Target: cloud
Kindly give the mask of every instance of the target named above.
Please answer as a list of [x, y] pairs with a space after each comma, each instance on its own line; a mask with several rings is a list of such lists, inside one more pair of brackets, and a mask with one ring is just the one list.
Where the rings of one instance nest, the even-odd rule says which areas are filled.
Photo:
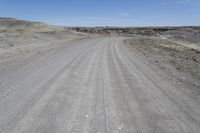
[[180, 4], [187, 4], [191, 2], [191, 0], [179, 0], [175, 3]]
[[101, 17], [81, 17], [80, 19], [84, 20], [88, 20], [99, 21], [128, 21], [128, 19], [121, 19], [115, 18]]
[[121, 13], [120, 16], [125, 16], [123, 17], [128, 16], [129, 16], [129, 13]]

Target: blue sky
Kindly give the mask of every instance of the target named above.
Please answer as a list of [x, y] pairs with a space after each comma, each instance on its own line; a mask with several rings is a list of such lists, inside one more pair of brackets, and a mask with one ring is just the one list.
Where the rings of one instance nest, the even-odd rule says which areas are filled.
[[0, 0], [0, 17], [12, 17], [20, 19], [30, 20], [37, 21], [41, 21], [56, 25], [77, 26], [159, 26], [192, 25], [200, 25], [200, 0]]

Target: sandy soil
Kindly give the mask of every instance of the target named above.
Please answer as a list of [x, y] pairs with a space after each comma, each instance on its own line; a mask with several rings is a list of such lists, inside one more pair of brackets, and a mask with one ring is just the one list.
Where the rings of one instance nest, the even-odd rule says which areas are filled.
[[53, 26], [38, 22], [31, 22], [20, 20], [5, 18], [0, 18], [0, 62], [11, 60], [18, 58], [22, 58], [27, 57], [42, 50], [52, 48], [72, 40], [88, 38], [88, 34], [80, 33], [72, 31], [60, 26]]

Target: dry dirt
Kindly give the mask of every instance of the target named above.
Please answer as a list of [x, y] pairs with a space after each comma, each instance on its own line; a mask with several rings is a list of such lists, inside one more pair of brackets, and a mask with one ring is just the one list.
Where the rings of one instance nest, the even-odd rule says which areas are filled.
[[166, 77], [175, 85], [180, 88], [185, 89], [191, 91], [193, 97], [199, 97], [200, 95], [200, 51], [196, 49], [191, 48], [172, 42], [169, 40], [163, 39], [159, 37], [149, 38], [151, 37], [136, 37], [129, 39], [125, 40], [125, 44], [130, 46], [134, 51], [138, 53], [146, 59], [148, 60], [148, 61], [154, 69], [159, 72], [161, 76]]
[[64, 43], [68, 41], [72, 41], [77, 39], [81, 39], [88, 38], [88, 35], [84, 34], [85, 33], [80, 33], [69, 30], [64, 27], [58, 26], [53, 26], [38, 22], [30, 22], [28, 21], [18, 20], [10, 18], [0, 18], [0, 62], [6, 61], [18, 58], [23, 58], [29, 56], [42, 50], [52, 48], [58, 45], [62, 45]]
[[195, 27], [160, 27], [138, 28], [117, 28], [103, 27], [91, 28], [81, 27], [69, 28], [57, 26], [51, 26], [43, 23], [23, 21], [9, 18], [0, 18], [0, 133], [6, 133], [10, 132], [15, 133], [69, 133], [148, 133], [199, 133], [200, 129], [200, 73], [199, 28]]

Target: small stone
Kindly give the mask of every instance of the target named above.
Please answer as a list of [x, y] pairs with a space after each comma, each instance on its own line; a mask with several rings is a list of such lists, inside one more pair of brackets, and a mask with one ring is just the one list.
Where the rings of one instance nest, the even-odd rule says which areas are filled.
[[119, 131], [120, 130], [125, 126], [121, 124], [122, 125], [118, 126]]
[[183, 80], [187, 79], [185, 78], [187, 77], [182, 77]]

